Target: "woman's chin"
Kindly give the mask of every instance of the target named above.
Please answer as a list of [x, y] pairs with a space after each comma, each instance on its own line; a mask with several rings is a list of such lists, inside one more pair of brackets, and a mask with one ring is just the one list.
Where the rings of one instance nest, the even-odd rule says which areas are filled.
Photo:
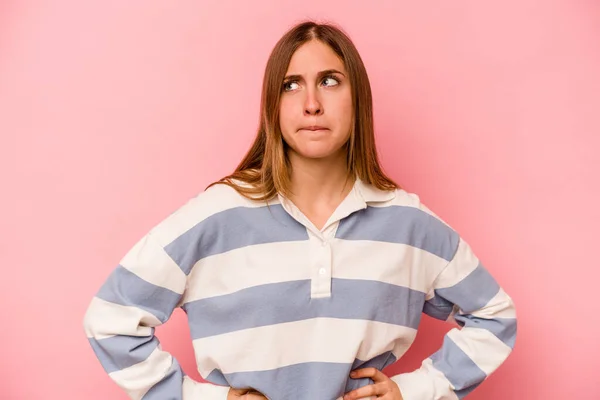
[[333, 151], [330, 149], [312, 149], [296, 152], [296, 156], [300, 158], [312, 160], [323, 160], [335, 158], [338, 156], [340, 156], [339, 151]]

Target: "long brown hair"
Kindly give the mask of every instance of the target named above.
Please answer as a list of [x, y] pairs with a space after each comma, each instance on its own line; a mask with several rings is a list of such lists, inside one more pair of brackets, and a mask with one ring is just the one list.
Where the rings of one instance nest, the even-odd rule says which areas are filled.
[[281, 37], [273, 49], [267, 63], [263, 79], [260, 122], [255, 141], [233, 173], [210, 185], [207, 188], [219, 183], [229, 185], [245, 197], [256, 200], [269, 200], [278, 193], [289, 197], [291, 184], [290, 166], [279, 124], [279, 108], [283, 82], [292, 56], [301, 45], [312, 40], [319, 40], [328, 46], [343, 60], [351, 86], [354, 115], [351, 135], [346, 145], [347, 151], [347, 164], [349, 175], [353, 175], [381, 190], [394, 190], [400, 186], [385, 175], [379, 163], [374, 136], [372, 97], [368, 76], [360, 55], [352, 42], [342, 29], [330, 24], [320, 24], [307, 20], [296, 25]]

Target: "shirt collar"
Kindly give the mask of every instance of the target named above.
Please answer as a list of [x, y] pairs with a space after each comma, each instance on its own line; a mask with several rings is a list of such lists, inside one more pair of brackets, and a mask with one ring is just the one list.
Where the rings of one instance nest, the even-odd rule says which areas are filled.
[[383, 190], [379, 189], [372, 185], [362, 181], [360, 178], [356, 177], [354, 188], [365, 203], [376, 202], [384, 202], [392, 200], [396, 197], [396, 190]]
[[[366, 183], [356, 177], [355, 182], [351, 191], [333, 213], [322, 229], [325, 230], [335, 222], [344, 218], [356, 211], [367, 208], [369, 203], [378, 202], [385, 202], [393, 199], [396, 195], [396, 190], [387, 191], [378, 189], [374, 186]], [[317, 235], [322, 234], [301, 212], [294, 204], [278, 192], [278, 198], [280, 203], [287, 212], [297, 220], [302, 222], [305, 226], [313, 231]]]

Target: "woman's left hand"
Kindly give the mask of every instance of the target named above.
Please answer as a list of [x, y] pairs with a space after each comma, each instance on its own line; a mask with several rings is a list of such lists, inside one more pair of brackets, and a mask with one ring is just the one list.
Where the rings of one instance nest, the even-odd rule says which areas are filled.
[[369, 385], [350, 391], [344, 395], [343, 400], [352, 400], [366, 398], [372, 396], [376, 397], [377, 399], [394, 400], [403, 400], [400, 390], [397, 384], [388, 377], [382, 372], [375, 368], [366, 368], [353, 371], [349, 376], [354, 379], [368, 377], [374, 381], [374, 384]]

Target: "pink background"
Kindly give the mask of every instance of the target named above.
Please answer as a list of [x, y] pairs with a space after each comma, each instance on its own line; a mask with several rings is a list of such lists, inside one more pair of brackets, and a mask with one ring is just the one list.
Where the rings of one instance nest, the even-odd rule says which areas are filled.
[[[600, 369], [598, 271], [600, 180], [600, 5], [593, 1], [516, 1], [492, 2], [342, 1], [97, 1], [0, 1], [0, 104], [2, 215], [0, 301], [3, 307], [0, 334], [0, 399], [125, 399], [125, 395], [104, 373], [85, 337], [81, 320], [90, 300], [123, 255], [141, 235], [214, 180], [231, 171], [251, 144], [257, 126], [262, 73], [271, 48], [288, 27], [305, 17], [336, 21], [351, 35], [367, 66], [374, 94], [377, 140], [384, 166], [388, 173], [460, 232], [515, 301], [520, 322], [515, 352], [496, 373], [468, 398], [475, 400], [600, 399], [598, 376]], [[157, 331], [164, 347], [177, 357], [187, 372], [197, 378], [184, 312], [179, 311]], [[386, 373], [411, 370], [439, 346], [448, 325], [425, 318], [413, 349]]]

